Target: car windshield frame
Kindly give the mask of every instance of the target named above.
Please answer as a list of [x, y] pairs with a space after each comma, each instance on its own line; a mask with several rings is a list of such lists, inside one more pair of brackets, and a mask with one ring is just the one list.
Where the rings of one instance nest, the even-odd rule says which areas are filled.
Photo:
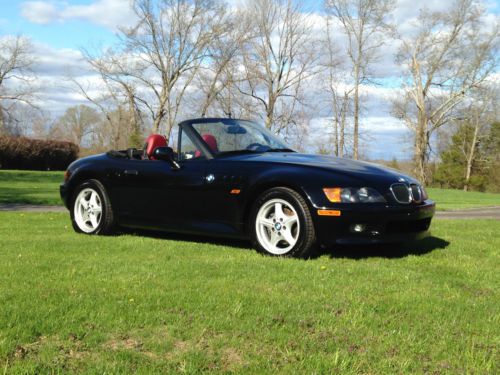
[[[213, 118], [199, 118], [185, 121], [179, 124], [182, 129], [188, 130], [184, 136], [189, 136], [192, 140], [199, 148], [202, 153], [210, 159], [212, 158], [243, 153], [285, 152], [297, 152], [286, 144], [286, 142], [272, 133], [266, 128], [257, 122], [251, 120], [243, 119]], [[252, 131], [258, 132], [261, 138], [260, 141], [264, 140], [266, 144], [258, 143], [262, 146], [253, 149], [243, 148], [238, 148], [218, 152], [214, 152], [203, 138], [203, 134], [200, 134], [195, 125], [211, 125], [215, 126], [225, 126], [242, 127], [246, 130], [252, 129]], [[217, 133], [213, 131], [208, 134]], [[246, 132], [241, 134], [247, 134]]]

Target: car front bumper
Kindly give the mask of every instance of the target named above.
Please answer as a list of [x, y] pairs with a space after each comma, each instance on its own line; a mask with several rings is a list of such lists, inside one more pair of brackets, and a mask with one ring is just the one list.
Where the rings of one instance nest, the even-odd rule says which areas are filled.
[[316, 235], [320, 244], [325, 245], [341, 244], [350, 245], [362, 244], [395, 243], [404, 242], [424, 238], [430, 234], [429, 229], [435, 210], [435, 202], [428, 200], [418, 205], [394, 206], [374, 206], [359, 204], [348, 205], [344, 204], [340, 207], [329, 207], [328, 209], [340, 211], [340, 216], [320, 216], [317, 209], [314, 210], [314, 220]]

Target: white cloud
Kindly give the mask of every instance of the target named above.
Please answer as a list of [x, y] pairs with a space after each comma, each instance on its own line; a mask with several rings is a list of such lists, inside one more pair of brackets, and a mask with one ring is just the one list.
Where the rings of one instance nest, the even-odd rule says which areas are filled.
[[86, 5], [71, 5], [65, 2], [30, 1], [22, 3], [21, 10], [22, 16], [31, 22], [41, 24], [48, 24], [56, 22], [63, 22], [75, 20], [82, 20], [86, 21], [115, 30], [120, 26], [128, 26], [134, 23], [135, 17], [131, 8], [129, 0], [96, 0]]
[[42, 1], [30, 1], [22, 4], [21, 11], [22, 16], [28, 20], [34, 23], [41, 24], [48, 24], [54, 22], [58, 17], [58, 11], [53, 4]]

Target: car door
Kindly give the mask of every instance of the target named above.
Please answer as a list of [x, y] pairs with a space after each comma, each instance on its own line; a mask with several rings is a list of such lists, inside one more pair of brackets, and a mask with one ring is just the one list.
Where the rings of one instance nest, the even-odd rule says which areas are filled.
[[181, 168], [177, 170], [172, 169], [168, 162], [156, 160], [128, 160], [123, 162], [114, 174], [113, 205], [117, 207], [121, 222], [132, 225], [165, 229], [179, 230], [183, 228], [188, 229], [190, 221], [194, 218], [200, 217], [200, 212], [204, 198], [204, 178], [206, 166], [206, 160], [199, 159], [186, 162], [180, 162]]
[[228, 232], [239, 232], [242, 227], [242, 223], [240, 223], [242, 206], [241, 203], [241, 195], [245, 177], [244, 176], [245, 172], [240, 164], [232, 162], [227, 160], [215, 158], [207, 162], [205, 184], [206, 184], [205, 193], [207, 197], [206, 210], [207, 220], [218, 223]]

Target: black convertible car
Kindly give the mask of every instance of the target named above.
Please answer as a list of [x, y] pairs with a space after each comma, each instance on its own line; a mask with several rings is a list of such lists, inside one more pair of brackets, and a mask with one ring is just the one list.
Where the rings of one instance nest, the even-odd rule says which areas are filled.
[[65, 183], [60, 187], [61, 196], [70, 212], [75, 231], [91, 234], [107, 234], [117, 226], [155, 229], [179, 232], [251, 239], [257, 249], [263, 253], [280, 256], [307, 256], [316, 245], [349, 244], [365, 244], [385, 242], [401, 242], [426, 236], [436, 207], [434, 202], [429, 200], [423, 187], [415, 180], [396, 171], [373, 164], [326, 156], [300, 154], [287, 147], [282, 141], [259, 125], [251, 121], [219, 118], [210, 119], [205, 118], [185, 121], [179, 124], [177, 150], [168, 147], [165, 138], [159, 135], [150, 135], [143, 150], [131, 149], [82, 158], [71, 164], [65, 174]]

